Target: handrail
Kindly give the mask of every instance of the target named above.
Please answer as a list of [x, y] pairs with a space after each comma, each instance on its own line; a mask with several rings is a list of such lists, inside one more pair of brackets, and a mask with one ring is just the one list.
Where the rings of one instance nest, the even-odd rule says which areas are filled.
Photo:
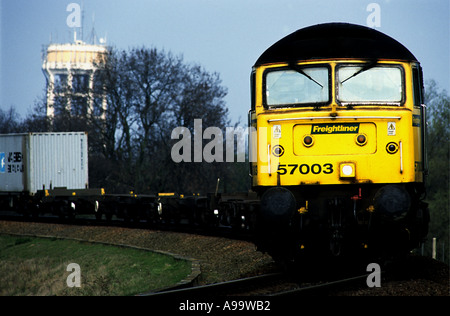
[[271, 119], [267, 120], [268, 123], [275, 122], [285, 121], [304, 120], [327, 119], [335, 120], [338, 119], [343, 119], [341, 120], [348, 119], [396, 119], [401, 120], [402, 116], [343, 116], [331, 117], [327, 116], [325, 117], [303, 117], [289, 118]]

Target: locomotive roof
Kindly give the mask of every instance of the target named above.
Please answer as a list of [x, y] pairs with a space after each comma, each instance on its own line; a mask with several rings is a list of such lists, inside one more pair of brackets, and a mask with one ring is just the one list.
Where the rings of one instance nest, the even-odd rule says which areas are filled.
[[413, 54], [404, 46], [394, 39], [374, 29], [363, 26], [346, 23], [326, 23], [303, 28], [281, 39], [266, 50], [259, 58], [254, 65], [257, 66], [268, 63], [283, 62], [289, 62], [301, 60], [333, 58], [393, 59], [398, 60], [417, 61]]

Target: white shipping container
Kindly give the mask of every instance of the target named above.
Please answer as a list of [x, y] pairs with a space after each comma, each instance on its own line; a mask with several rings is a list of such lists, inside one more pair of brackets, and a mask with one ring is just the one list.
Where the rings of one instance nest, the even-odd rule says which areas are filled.
[[0, 192], [23, 192], [34, 194], [39, 190], [60, 187], [65, 187], [68, 189], [85, 189], [88, 185], [88, 145], [87, 134], [83, 132], [72, 132], [68, 133], [46, 133], [12, 134], [0, 135]]

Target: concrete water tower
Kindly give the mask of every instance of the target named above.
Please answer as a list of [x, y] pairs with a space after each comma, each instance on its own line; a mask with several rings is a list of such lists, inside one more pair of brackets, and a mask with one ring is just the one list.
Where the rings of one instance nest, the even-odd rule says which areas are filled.
[[47, 80], [47, 116], [52, 119], [63, 110], [74, 116], [88, 116], [105, 117], [105, 112], [107, 108], [107, 102], [100, 70], [106, 61], [108, 51], [106, 46], [100, 45], [87, 44], [75, 38], [74, 43], [60, 44], [49, 44], [44, 51], [42, 68]]

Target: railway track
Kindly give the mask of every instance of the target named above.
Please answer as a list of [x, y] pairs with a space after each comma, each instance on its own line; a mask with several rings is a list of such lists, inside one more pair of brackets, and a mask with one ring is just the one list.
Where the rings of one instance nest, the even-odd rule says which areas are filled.
[[272, 273], [262, 275], [207, 285], [182, 288], [178, 288], [164, 289], [156, 292], [144, 293], [139, 296], [161, 297], [165, 299], [170, 298], [212, 298], [233, 296], [246, 297], [253, 297], [258, 296], [271, 297], [323, 295], [327, 295], [332, 292], [344, 288], [351, 287], [361, 287], [366, 286], [367, 274], [352, 277], [329, 281], [322, 281], [303, 283], [293, 279], [289, 276], [283, 273]]
[[164, 297], [164, 298], [179, 297], [206, 297], [229, 296], [240, 292], [253, 290], [254, 289], [263, 286], [268, 283], [272, 284], [278, 282], [283, 277], [283, 273], [271, 273], [262, 275], [234, 280], [211, 284], [181, 288], [172, 288], [164, 289], [154, 292], [140, 294], [141, 296]]
[[306, 296], [315, 295], [313, 296], [322, 295], [327, 295], [336, 290], [345, 287], [354, 286], [361, 287], [366, 286], [367, 275], [361, 275], [353, 277], [338, 280], [325, 282], [326, 283], [308, 285], [299, 287], [294, 289], [282, 291], [270, 294], [268, 296], [276, 297], [289, 296]]

